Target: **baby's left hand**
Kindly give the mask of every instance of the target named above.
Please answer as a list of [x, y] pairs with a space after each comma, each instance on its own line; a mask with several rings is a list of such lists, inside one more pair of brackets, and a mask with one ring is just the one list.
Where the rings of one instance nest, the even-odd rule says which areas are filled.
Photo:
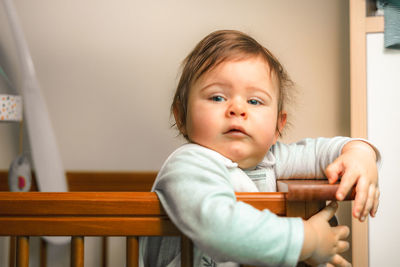
[[326, 168], [325, 173], [330, 183], [335, 183], [341, 176], [341, 181], [338, 189], [336, 193], [337, 200], [343, 200], [356, 183], [356, 194], [353, 209], [353, 216], [361, 221], [365, 220], [369, 213], [373, 218], [376, 214], [379, 202], [379, 197], [380, 193], [378, 185], [378, 174], [376, 160], [376, 154], [373, 148], [365, 142], [356, 140], [348, 143], [343, 147], [341, 155], [332, 163]]

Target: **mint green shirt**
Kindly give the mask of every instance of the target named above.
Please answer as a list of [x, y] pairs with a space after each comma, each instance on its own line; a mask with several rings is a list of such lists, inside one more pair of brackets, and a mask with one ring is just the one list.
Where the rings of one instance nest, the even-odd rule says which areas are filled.
[[[304, 237], [302, 219], [280, 217], [267, 210], [260, 211], [247, 204], [236, 201], [235, 192], [242, 191], [276, 191], [276, 178], [303, 177], [323, 177], [325, 168], [339, 156], [344, 145], [351, 139], [343, 137], [307, 139], [289, 145], [278, 143], [272, 147], [263, 160], [252, 170], [241, 170], [236, 163], [214, 151], [195, 144], [186, 144], [174, 151], [165, 162], [158, 175], [153, 187], [169, 217], [180, 230], [194, 242], [194, 266], [238, 266], [239, 263], [243, 264], [277, 266], [295, 266], [300, 254]], [[180, 266], [180, 242], [178, 237], [150, 237], [141, 239], [140, 257], [142, 266]]]

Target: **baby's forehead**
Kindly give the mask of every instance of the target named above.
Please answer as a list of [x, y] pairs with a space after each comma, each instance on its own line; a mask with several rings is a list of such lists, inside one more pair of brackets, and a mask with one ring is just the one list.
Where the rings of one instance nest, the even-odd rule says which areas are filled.
[[241, 53], [232, 55], [215, 59], [214, 59], [212, 63], [209, 63], [205, 62], [203, 67], [199, 69], [198, 73], [197, 74], [197, 80], [206, 74], [208, 74], [214, 71], [223, 65], [232, 64], [238, 62], [244, 61], [259, 60], [265, 63], [265, 69], [268, 74], [271, 75], [271, 78], [277, 79], [276, 71], [273, 69], [268, 59], [261, 55], [256, 55], [250, 54]]
[[240, 63], [246, 61], [253, 62], [257, 60], [265, 64], [252, 64], [252, 63], [247, 66], [251, 67], [260, 68], [262, 73], [265, 73], [266, 80], [270, 81], [272, 84], [274, 89], [277, 91], [279, 90], [279, 78], [275, 70], [271, 66], [268, 60], [263, 57], [259, 55], [241, 55], [222, 59], [218, 62], [211, 66], [199, 76], [197, 78], [192, 85], [203, 82], [205, 80], [214, 79], [218, 79], [222, 71], [228, 69], [237, 63]]

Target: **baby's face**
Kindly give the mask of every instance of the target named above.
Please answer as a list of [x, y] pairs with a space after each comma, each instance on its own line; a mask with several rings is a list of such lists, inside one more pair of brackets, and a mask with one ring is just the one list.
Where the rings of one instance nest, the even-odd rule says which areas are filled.
[[189, 94], [186, 124], [186, 132], [190, 141], [214, 150], [235, 162], [242, 168], [251, 168], [261, 161], [269, 149], [276, 141], [279, 134], [276, 127], [283, 128], [286, 116], [278, 120], [278, 88], [275, 76], [271, 73], [268, 65], [261, 57], [253, 57], [245, 59], [224, 62], [205, 74], [193, 85]]

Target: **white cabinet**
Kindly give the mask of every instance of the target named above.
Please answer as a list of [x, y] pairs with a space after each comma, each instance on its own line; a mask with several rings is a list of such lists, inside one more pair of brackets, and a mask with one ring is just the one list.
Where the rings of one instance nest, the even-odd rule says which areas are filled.
[[399, 210], [400, 202], [400, 179], [398, 169], [400, 165], [400, 69], [400, 50], [384, 49], [384, 37], [383, 33], [367, 34], [366, 44], [367, 73], [367, 133], [369, 140], [376, 144], [383, 156], [382, 164], [380, 170], [380, 188], [381, 192], [380, 205], [377, 216], [369, 221], [369, 267], [392, 266], [398, 266], [398, 241], [400, 238], [400, 229], [398, 226], [400, 219], [400, 214]]

